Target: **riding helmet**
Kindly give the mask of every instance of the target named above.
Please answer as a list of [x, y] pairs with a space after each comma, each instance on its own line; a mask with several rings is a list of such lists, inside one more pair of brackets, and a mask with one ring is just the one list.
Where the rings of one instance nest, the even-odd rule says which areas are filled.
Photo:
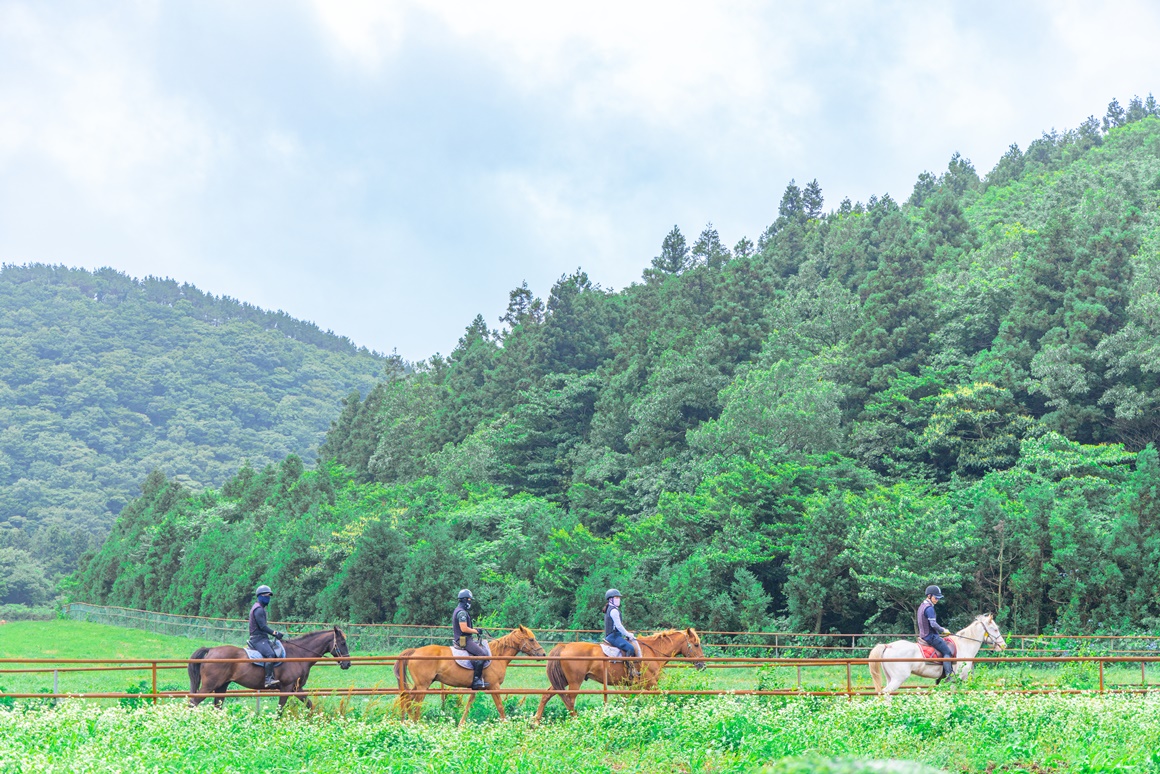
[[606, 592], [605, 596], [606, 600], [616, 597], [621, 597], [622, 595], [618, 589], [612, 588]]
[[473, 598], [472, 592], [467, 589], [462, 589], [458, 594], [458, 599], [462, 600], [467, 599], [469, 600]]
[[926, 588], [925, 596], [933, 596], [937, 599], [942, 599], [944, 595], [941, 591], [940, 587], [936, 585], [931, 585]]
[[263, 584], [258, 587], [255, 592], [255, 596], [264, 595], [262, 594], [273, 596], [271, 588], [267, 585]]

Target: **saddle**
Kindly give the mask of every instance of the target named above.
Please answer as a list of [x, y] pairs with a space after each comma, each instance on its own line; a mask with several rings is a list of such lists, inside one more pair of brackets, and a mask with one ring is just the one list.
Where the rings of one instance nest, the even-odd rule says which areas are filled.
[[[254, 660], [256, 666], [262, 667], [266, 666], [264, 660], [266, 657], [258, 651], [247, 646], [243, 646], [248, 658]], [[285, 658], [286, 654], [285, 649], [281, 641], [275, 640], [273, 647], [275, 656], [279, 658]], [[275, 662], [273, 666], [280, 666], [282, 662]]]
[[[475, 661], [470, 660], [472, 656], [467, 650], [452, 645], [451, 648], [452, 655], [455, 659], [458, 665], [470, 670], [474, 668]], [[480, 645], [487, 655], [491, 655], [490, 644], [486, 641], [481, 641]], [[491, 660], [482, 662], [485, 669], [492, 664]]]
[[[623, 653], [619, 648], [601, 640], [600, 645], [605, 656], [614, 660], [623, 660], [626, 658]], [[631, 642], [636, 652], [637, 657], [641, 657], [642, 655], [638, 641], [632, 640]]]
[[[924, 658], [930, 660], [940, 659], [944, 657], [936, 649], [922, 641], [918, 641]], [[952, 639], [945, 640], [950, 648], [952, 658], [957, 657], [957, 645]], [[942, 662], [936, 661], [935, 663], [941, 664]]]

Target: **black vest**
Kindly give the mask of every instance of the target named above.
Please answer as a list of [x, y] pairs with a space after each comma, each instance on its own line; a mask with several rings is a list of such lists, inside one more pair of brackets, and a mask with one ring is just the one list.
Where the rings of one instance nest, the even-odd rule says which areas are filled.
[[933, 607], [929, 600], [924, 600], [920, 605], [916, 614], [916, 620], [918, 631], [918, 637], [924, 640], [933, 633], [936, 633], [932, 628], [930, 620], [925, 613], [927, 609]]
[[605, 608], [604, 621], [604, 636], [607, 637], [616, 630], [615, 624], [612, 617], [611, 612], [614, 607], [611, 603], [608, 603]]
[[466, 614], [467, 619], [465, 623], [471, 628], [475, 628], [468, 609], [461, 603], [454, 611], [452, 617], [453, 643], [456, 647], [462, 648], [466, 646], [467, 636], [461, 631], [458, 615], [461, 611]]

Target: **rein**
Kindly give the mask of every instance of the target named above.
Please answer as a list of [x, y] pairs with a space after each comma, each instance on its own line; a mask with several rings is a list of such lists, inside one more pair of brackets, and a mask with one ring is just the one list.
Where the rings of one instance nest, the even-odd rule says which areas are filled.
[[[295, 647], [304, 650], [309, 654], [321, 658], [328, 652], [333, 653], [338, 649], [337, 636], [337, 632], [332, 632], [332, 643], [329, 649], [324, 649], [318, 652], [313, 651], [303, 645], [291, 642], [283, 644], [294, 644]], [[335, 654], [335, 657], [342, 657], [336, 654]]]

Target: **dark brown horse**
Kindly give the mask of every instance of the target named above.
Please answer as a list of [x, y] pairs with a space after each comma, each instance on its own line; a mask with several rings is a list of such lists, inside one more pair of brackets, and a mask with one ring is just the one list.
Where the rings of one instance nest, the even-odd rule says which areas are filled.
[[669, 630], [637, 638], [643, 659], [664, 659], [638, 662], [640, 675], [633, 680], [623, 660], [608, 659], [598, 643], [584, 642], [563, 643], [554, 647], [548, 657], [547, 674], [553, 690], [543, 694], [533, 722], [539, 723], [546, 704], [552, 696], [559, 695], [572, 714], [576, 714], [575, 705], [576, 695], [564, 692], [578, 690], [588, 678], [610, 685], [631, 685], [646, 689], [655, 688], [667, 660], [679, 656], [688, 659], [699, 659], [694, 663], [697, 669], [705, 669], [704, 654], [699, 635], [692, 627], [684, 630]]
[[[303, 658], [315, 660], [282, 662], [274, 672], [281, 685], [268, 690], [282, 693], [278, 709], [284, 708], [290, 694], [304, 689], [311, 669], [317, 661], [329, 655], [339, 658], [348, 657], [349, 653], [344, 634], [338, 627], [310, 633], [283, 641], [287, 658]], [[226, 690], [231, 682], [253, 689], [263, 690], [264, 670], [253, 663], [203, 663], [191, 662], [188, 667], [191, 693], [215, 693], [214, 706], [220, 708], [224, 701]], [[191, 655], [190, 659], [245, 659], [247, 655], [244, 649], [234, 646], [220, 646], [211, 648], [199, 648]], [[190, 697], [191, 706], [197, 706], [206, 697]], [[338, 662], [342, 669], [348, 669], [352, 663], [348, 660]], [[313, 708], [309, 698], [304, 698], [307, 708]]]
[[[448, 646], [434, 644], [403, 651], [396, 660], [395, 673], [400, 689], [400, 707], [404, 717], [410, 714], [413, 719], [418, 720], [422, 702], [431, 684], [437, 681], [446, 686], [467, 688], [472, 684], [473, 671], [457, 664]], [[530, 629], [521, 626], [511, 632], [490, 642], [491, 655], [495, 657], [505, 657], [520, 654], [541, 658], [546, 655]], [[497, 658], [483, 671], [483, 678], [495, 691], [502, 685], [510, 662], [505, 658]], [[500, 695], [491, 693], [500, 717], [506, 719]], [[460, 723], [464, 721], [476, 696], [473, 692], [466, 703]], [[412, 661], [413, 656], [435, 657]], [[408, 666], [414, 682], [408, 683]]]

